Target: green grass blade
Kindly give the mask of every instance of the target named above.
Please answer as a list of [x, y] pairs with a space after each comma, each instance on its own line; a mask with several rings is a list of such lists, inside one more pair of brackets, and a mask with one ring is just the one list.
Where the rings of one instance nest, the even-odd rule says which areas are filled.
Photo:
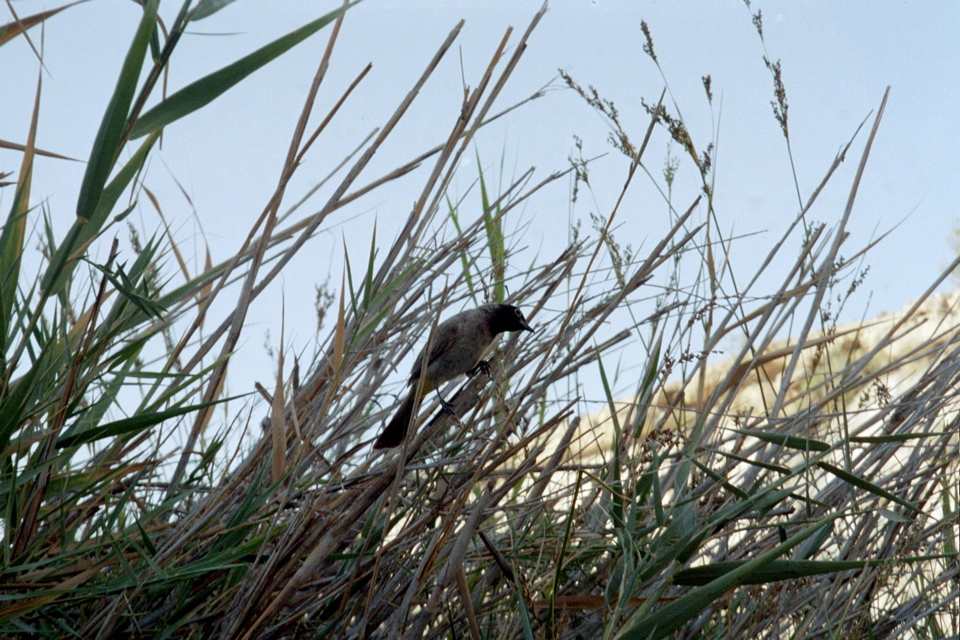
[[[738, 585], [753, 584], [765, 584], [778, 581], [793, 580], [814, 576], [878, 566], [885, 561], [879, 560], [835, 561], [783, 560], [778, 559], [756, 571], [742, 576], [737, 583]], [[696, 586], [703, 586], [742, 567], [750, 561], [729, 561], [713, 563], [681, 570], [673, 576], [672, 581], [675, 585]]]
[[373, 283], [375, 268], [376, 246], [376, 222], [374, 224], [368, 261], [368, 266], [364, 281], [363, 309], [366, 313], [370, 308], [370, 302], [373, 295]]
[[690, 620], [694, 618], [721, 596], [783, 555], [825, 526], [833, 518], [828, 518], [819, 521], [795, 534], [779, 545], [703, 586], [692, 591], [669, 603], [643, 619], [628, 622], [617, 636], [617, 640], [658, 640], [668, 637]]
[[130, 136], [135, 139], [159, 130], [171, 123], [207, 105], [251, 74], [303, 41], [343, 14], [352, 4], [337, 9], [293, 31], [229, 65], [194, 82], [175, 93], [142, 115], [133, 126]]
[[[466, 286], [472, 300], [479, 306], [480, 302], [477, 299], [476, 290], [471, 269], [471, 263], [468, 255], [466, 251], [460, 251], [460, 258]], [[460, 223], [457, 208], [448, 195], [445, 196], [449, 217], [459, 237], [463, 237], [463, 230]]]
[[115, 163], [123, 143], [123, 132], [136, 90], [138, 81], [155, 24], [159, 0], [149, 0], [145, 3], [143, 15], [125, 59], [113, 94], [104, 115], [93, 146], [78, 198], [77, 217], [89, 221], [98, 206], [105, 185]]
[[166, 420], [188, 414], [199, 410], [235, 399], [239, 396], [199, 404], [151, 413], [140, 414], [62, 437], [57, 444], [57, 448], [64, 448], [87, 443], [104, 438], [132, 434], [145, 430]]
[[201, 0], [189, 17], [191, 21], [198, 21], [215, 14], [236, 0]]
[[828, 451], [832, 448], [828, 443], [818, 440], [756, 430], [746, 429], [735, 429], [734, 432], [754, 437], [766, 442], [804, 451], [809, 451], [824, 452]]
[[84, 243], [93, 238], [95, 234], [99, 233], [122, 195], [133, 179], [141, 170], [154, 144], [159, 138], [159, 134], [148, 137], [141, 145], [129, 160], [104, 189], [95, 212], [79, 236], [79, 242]]
[[[156, 16], [159, 0], [149, 0], [144, 6], [144, 13], [121, 69], [116, 87], [106, 110], [91, 151], [85, 175], [80, 188], [76, 212], [77, 222], [81, 227], [92, 219], [97, 211], [104, 193], [104, 188], [116, 162], [124, 142], [123, 133], [156, 20]], [[79, 246], [83, 233], [74, 227], [51, 260], [43, 281], [42, 289], [46, 295], [56, 292], [55, 286], [62, 287], [66, 280], [63, 276], [69, 258]]]
[[624, 509], [623, 486], [621, 474], [620, 443], [622, 436], [622, 431], [612, 393], [600, 351], [596, 349], [596, 356], [605, 397], [614, 429], [614, 439], [612, 447], [612, 459], [609, 466], [611, 490], [611, 508], [610, 513], [613, 526], [618, 529], [622, 529], [624, 524], [623, 519]]
[[499, 206], [491, 213], [491, 206], [479, 155], [477, 153], [477, 162], [487, 243], [493, 267], [492, 280], [494, 288], [494, 301], [503, 302], [506, 296], [505, 289], [506, 255], [505, 240]]
[[817, 466], [845, 481], [859, 488], [896, 503], [918, 514], [922, 514], [923, 511], [908, 501], [901, 498], [883, 489], [878, 486], [844, 470], [825, 462], [818, 462]]

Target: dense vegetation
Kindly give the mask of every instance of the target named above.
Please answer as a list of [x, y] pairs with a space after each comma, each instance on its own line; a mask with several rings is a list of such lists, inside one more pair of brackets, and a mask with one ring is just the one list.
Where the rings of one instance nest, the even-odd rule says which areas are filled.
[[[858, 286], [864, 252], [840, 248], [885, 104], [843, 149], [754, 274], [736, 273], [715, 210], [712, 146], [697, 143], [667, 99], [648, 101], [649, 127], [637, 133], [622, 127], [613, 104], [566, 75], [562, 81], [611, 124], [613, 146], [624, 155], [624, 194], [642, 177], [662, 186], [673, 227], [640, 255], [616, 241], [619, 204], [561, 250], [519, 262], [507, 220], [561, 175], [586, 189], [587, 161], [535, 183], [527, 173], [494, 194], [477, 175], [482, 209], [472, 214], [447, 190], [478, 129], [511, 109], [495, 105], [541, 15], [518, 37], [495, 46], [486, 75], [473, 79], [442, 145], [411, 151], [409, 162], [382, 176], [369, 177], [368, 162], [415, 102], [414, 90], [329, 185], [326, 204], [296, 221], [279, 213], [291, 177], [314, 140], [312, 106], [327, 66], [321, 63], [274, 194], [234, 259], [191, 275], [172, 235], [119, 243], [124, 216], [144, 196], [142, 169], [162, 133], [316, 31], [327, 33], [350, 11], [341, 9], [167, 96], [160, 80], [193, 16], [187, 4], [173, 23], [158, 28], [156, 0], [148, 0], [89, 156], [73, 227], [61, 238], [31, 197], [36, 125], [23, 145], [21, 166], [4, 189], [13, 195], [0, 240], [0, 474], [3, 568], [0, 631], [5, 637], [467, 637], [510, 638], [945, 637], [960, 633], [958, 538], [957, 333], [950, 316], [916, 341], [919, 314], [937, 282], [903, 316], [868, 330], [837, 328], [825, 308]], [[293, 363], [280, 352], [275, 387], [261, 390], [270, 416], [238, 445], [226, 435], [247, 418], [214, 413], [250, 307], [336, 211], [423, 164], [432, 165], [400, 236], [391, 244], [371, 246], [363, 265], [345, 264], [343, 284], [325, 309], [332, 327], [315, 362]], [[459, 309], [487, 301], [508, 301], [521, 306], [538, 333], [502, 339], [488, 377], [476, 375], [449, 396], [459, 420], [427, 401], [417, 433], [398, 452], [373, 453], [369, 442], [395, 406], [396, 374], [387, 366], [423, 344], [443, 309]], [[673, 191], [671, 162], [659, 175], [647, 148], [651, 134], [666, 130], [703, 181], [696, 194]], [[832, 228], [810, 222], [807, 213], [844, 158], [861, 166]], [[607, 412], [581, 417], [579, 375], [602, 379]], [[776, 117], [789, 144], [786, 95], [776, 63], [770, 63]], [[0, 44], [24, 37], [54, 11], [6, 25]], [[25, 269], [31, 229], [39, 229], [43, 264], [38, 274]], [[456, 41], [457, 26], [422, 73], [424, 83]], [[610, 362], [625, 347], [637, 366], [621, 371]], [[764, 270], [780, 274], [780, 288], [760, 290]], [[714, 355], [721, 343], [739, 345], [721, 361]], [[223, 316], [211, 315], [222, 299], [235, 300]], [[109, 247], [107, 260], [94, 261], [94, 247]], [[644, 28], [649, 57], [656, 62], [651, 34]], [[613, 397], [627, 385], [632, 398]]]

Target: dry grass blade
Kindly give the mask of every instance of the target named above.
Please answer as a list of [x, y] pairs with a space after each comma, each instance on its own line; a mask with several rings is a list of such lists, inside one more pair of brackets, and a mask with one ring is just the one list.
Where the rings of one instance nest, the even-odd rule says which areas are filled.
[[[818, 285], [815, 291], [810, 313], [798, 336], [798, 346], [805, 341], [814, 322], [819, 318], [819, 308], [823, 301], [829, 281], [829, 275], [833, 272], [840, 246], [846, 237], [846, 228], [853, 210], [854, 202], [873, 142], [879, 127], [889, 93], [889, 86], [885, 92], [872, 129], [864, 149], [843, 215], [834, 234], [834, 238], [829, 251], [823, 261], [818, 274]], [[791, 380], [799, 358], [799, 351], [795, 351], [786, 369], [784, 376], [785, 380]], [[776, 417], [782, 405], [787, 389], [783, 388], [777, 397], [772, 409], [772, 417]]]
[[[537, 207], [542, 191], [568, 174], [586, 189], [584, 160], [545, 176], [520, 169], [493, 194], [484, 175], [470, 176], [482, 202], [475, 216], [452, 190], [464, 156], [485, 125], [531, 100], [494, 112], [544, 13], [543, 6], [523, 32], [509, 29], [489, 45], [489, 60], [450, 117], [445, 131], [394, 168], [366, 178], [372, 160], [440, 68], [464, 26], [456, 24], [391, 114], [281, 216], [295, 172], [368, 75], [366, 66], [313, 126], [343, 16], [336, 23], [299, 115], [276, 187], [233, 258], [213, 266], [207, 246], [203, 273], [193, 277], [169, 228], [124, 263], [113, 250], [106, 266], [86, 262], [120, 196], [131, 184], [161, 211], [160, 201], [135, 180], [153, 146], [148, 139], [125, 167], [103, 164], [83, 202], [98, 216], [97, 230], [57, 244], [52, 227], [46, 230], [52, 254], [67, 267], [51, 275], [64, 295], [48, 296], [18, 274], [30, 207], [18, 199], [4, 228], [3, 338], [0, 425], [4, 576], [0, 634], [34, 632], [43, 637], [168, 637], [505, 638], [942, 637], [958, 629], [957, 487], [960, 483], [960, 295], [934, 293], [960, 258], [908, 309], [853, 325], [837, 325], [829, 303], [848, 300], [863, 278], [854, 271], [876, 242], [838, 257], [887, 98], [877, 112], [846, 202], [833, 228], [807, 222], [854, 140], [850, 140], [762, 256], [755, 237], [723, 237], [712, 146], [702, 147], [660, 87], [637, 147], [610, 102], [561, 73], [568, 86], [611, 124], [612, 145], [626, 156], [622, 185], [589, 233], [575, 230], [567, 247], [531, 250], [522, 214]], [[213, 416], [251, 307], [337, 211], [399, 178], [420, 180], [399, 236], [385, 247], [376, 223], [362, 269], [347, 258], [339, 294], [328, 295], [327, 328], [301, 380], [299, 355], [289, 375], [284, 308], [275, 381], [255, 387], [267, 404]], [[536, 331], [502, 334], [489, 354], [489, 372], [444, 386], [453, 415], [428, 393], [400, 448], [375, 452], [370, 443], [406, 393], [403, 363], [432, 341], [442, 318], [487, 300], [518, 305]], [[154, 62], [124, 69], [123, 114], [105, 119], [118, 153], [100, 148], [96, 157], [117, 156], [187, 23], [179, 17]], [[636, 252], [617, 237], [640, 176], [664, 196], [664, 222], [655, 240]], [[674, 195], [641, 159], [666, 137], [682, 145], [696, 188]], [[29, 194], [35, 126], [27, 141], [18, 191]], [[156, 25], [148, 12], [130, 51], [143, 55]], [[786, 93], [773, 64], [778, 115], [786, 135]], [[760, 264], [744, 277], [735, 254], [744, 243]], [[323, 187], [328, 195], [319, 210], [299, 215], [303, 203]], [[161, 265], [165, 259], [184, 285], [169, 290]], [[147, 70], [146, 88], [135, 100], [130, 83]], [[362, 250], [344, 237], [347, 257]], [[92, 265], [87, 284], [76, 264]], [[140, 391], [130, 411], [125, 393]], [[215, 318], [226, 295], [236, 299]]]

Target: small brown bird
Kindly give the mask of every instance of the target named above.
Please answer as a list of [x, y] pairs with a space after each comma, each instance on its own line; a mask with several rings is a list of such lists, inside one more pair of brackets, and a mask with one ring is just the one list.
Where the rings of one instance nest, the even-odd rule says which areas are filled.
[[[488, 304], [480, 307], [462, 312], [440, 323], [435, 330], [430, 348], [429, 357], [425, 355], [426, 348], [418, 355], [407, 384], [412, 388], [400, 408], [383, 430], [374, 444], [374, 449], [392, 448], [401, 444], [425, 394], [438, 388], [443, 384], [463, 374], [471, 374], [488, 368], [482, 357], [498, 334], [509, 331], [533, 331], [518, 308], [504, 304]], [[427, 361], [424, 380], [421, 386], [420, 378], [425, 356]], [[445, 408], [449, 408], [441, 395], [440, 402]]]

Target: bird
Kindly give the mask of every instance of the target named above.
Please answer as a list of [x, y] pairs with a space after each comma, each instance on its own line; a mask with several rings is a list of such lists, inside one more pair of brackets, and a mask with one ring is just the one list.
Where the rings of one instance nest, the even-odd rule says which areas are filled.
[[[397, 447], [402, 443], [424, 395], [435, 389], [444, 409], [452, 412], [450, 406], [439, 393], [439, 386], [463, 374], [473, 375], [478, 372], [483, 371], [489, 374], [489, 365], [482, 358], [497, 336], [504, 332], [526, 331], [533, 332], [520, 309], [509, 304], [488, 304], [461, 312], [438, 324], [432, 338], [417, 357], [408, 380], [409, 392], [403, 403], [382, 431], [372, 447], [376, 450]], [[425, 374], [421, 384], [421, 372]], [[427, 362], [425, 370], [422, 363]]]

